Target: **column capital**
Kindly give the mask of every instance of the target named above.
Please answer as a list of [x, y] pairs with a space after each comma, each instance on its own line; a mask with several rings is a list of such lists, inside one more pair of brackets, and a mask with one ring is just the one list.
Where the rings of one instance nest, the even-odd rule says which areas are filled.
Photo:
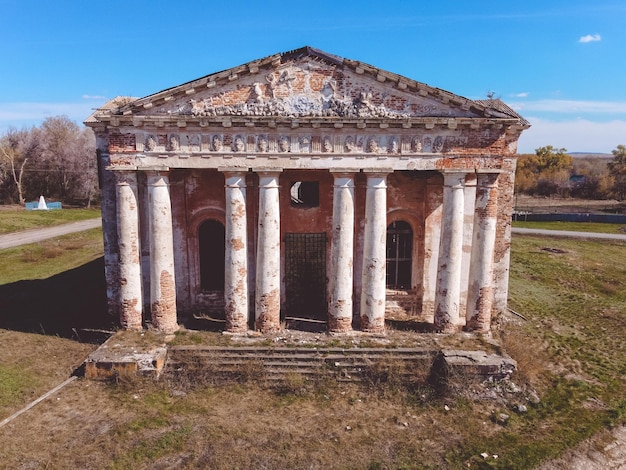
[[247, 174], [249, 172], [248, 168], [244, 167], [218, 167], [217, 169], [219, 172], [231, 174], [232, 173], [239, 174], [243, 173]]
[[498, 186], [498, 178], [501, 173], [490, 172], [486, 173], [478, 173], [477, 178], [479, 182], [479, 186], [487, 188], [494, 188]]
[[138, 166], [121, 166], [112, 165], [105, 167], [105, 170], [114, 172], [115, 173], [122, 173], [133, 172], [138, 170]]
[[377, 176], [375, 175], [385, 176], [395, 171], [391, 168], [363, 168], [361, 171], [369, 176]]
[[251, 168], [254, 173], [266, 175], [277, 174], [279, 174], [283, 172], [283, 168], [265, 168], [262, 167], [258, 168]]
[[144, 171], [147, 173], [158, 173], [167, 172], [171, 171], [169, 166], [163, 166], [165, 165], [161, 166], [150, 166], [140, 167], [142, 168], [137, 167], [138, 170]]
[[452, 171], [444, 170], [442, 173], [444, 177], [444, 186], [449, 187], [453, 189], [462, 189], [465, 185], [466, 176], [469, 172], [456, 170]]
[[246, 188], [246, 178], [247, 172], [241, 171], [223, 171], [225, 178], [225, 188]]
[[117, 186], [124, 185], [132, 185], [137, 186], [137, 172], [134, 170], [128, 170], [119, 170], [114, 172], [116, 184]]

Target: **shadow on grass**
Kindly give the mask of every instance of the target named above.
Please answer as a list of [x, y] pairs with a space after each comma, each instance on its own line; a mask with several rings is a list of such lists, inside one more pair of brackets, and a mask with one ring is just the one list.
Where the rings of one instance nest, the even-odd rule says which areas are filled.
[[103, 334], [92, 330], [112, 330], [116, 321], [107, 313], [106, 286], [104, 276], [104, 262], [102, 257], [74, 269], [40, 280], [24, 280], [0, 286], [0, 328], [18, 331], [58, 336], [85, 342], [100, 342], [104, 339]]

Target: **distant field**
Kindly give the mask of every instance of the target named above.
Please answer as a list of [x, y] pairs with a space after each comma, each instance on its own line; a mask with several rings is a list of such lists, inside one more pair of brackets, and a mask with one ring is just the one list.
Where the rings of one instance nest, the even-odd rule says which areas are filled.
[[622, 224], [599, 223], [589, 222], [566, 222], [550, 221], [544, 222], [530, 221], [526, 222], [522, 221], [513, 221], [512, 225], [513, 227], [542, 229], [553, 230], [574, 231], [600, 233], [626, 234], [626, 225]]
[[0, 206], [0, 234], [9, 233], [40, 227], [47, 227], [77, 221], [101, 217], [101, 213], [99, 209], [67, 209], [44, 211], [31, 210], [27, 211], [16, 206], [4, 207]]

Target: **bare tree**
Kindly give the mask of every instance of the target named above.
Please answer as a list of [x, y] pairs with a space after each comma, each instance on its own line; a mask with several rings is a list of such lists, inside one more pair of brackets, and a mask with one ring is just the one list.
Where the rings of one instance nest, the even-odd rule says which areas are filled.
[[86, 202], [88, 206], [97, 192], [97, 172], [95, 158], [95, 138], [91, 129], [82, 128], [65, 116], [58, 116], [45, 119], [41, 126], [41, 151], [38, 157], [37, 166], [39, 171], [37, 186], [41, 192], [65, 201]]
[[[36, 131], [34, 129], [29, 131], [25, 130], [20, 131], [10, 130], [0, 139], [0, 158], [2, 161], [2, 172], [6, 179], [10, 179], [17, 194], [17, 198], [20, 204], [25, 204], [24, 183], [25, 167], [29, 160], [36, 154], [38, 146], [38, 141], [35, 135]], [[13, 199], [11, 195], [12, 191], [8, 191], [8, 198]]]
[[612, 151], [614, 157], [612, 161], [608, 163], [608, 167], [612, 175], [615, 179], [613, 190], [616, 197], [620, 200], [626, 199], [626, 146], [622, 144], [619, 144], [616, 149]]

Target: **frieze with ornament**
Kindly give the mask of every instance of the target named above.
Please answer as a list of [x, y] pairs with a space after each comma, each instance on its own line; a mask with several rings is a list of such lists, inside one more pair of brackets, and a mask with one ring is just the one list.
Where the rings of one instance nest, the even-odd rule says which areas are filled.
[[335, 153], [352, 154], [409, 154], [440, 153], [466, 145], [468, 141], [468, 136], [460, 136], [425, 134], [400, 136], [396, 135], [301, 135], [293, 136], [282, 134], [189, 134], [170, 133], [166, 134], [150, 134], [138, 135], [136, 149], [145, 153], [157, 152], [186, 153], [268, 153], [331, 154]]

